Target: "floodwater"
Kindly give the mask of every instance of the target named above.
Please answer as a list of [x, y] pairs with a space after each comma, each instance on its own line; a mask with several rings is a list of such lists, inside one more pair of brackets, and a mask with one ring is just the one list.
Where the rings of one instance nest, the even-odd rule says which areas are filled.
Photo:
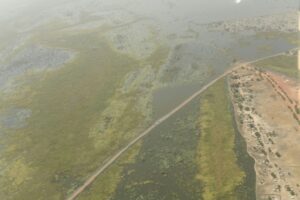
[[[274, 37], [257, 37], [257, 32], [252, 30], [234, 33], [216, 32], [211, 32], [202, 28], [198, 38], [192, 41], [190, 46], [192, 54], [197, 55], [196, 57], [201, 59], [202, 64], [204, 63], [212, 68], [214, 72], [212, 76], [202, 77], [198, 80], [194, 80], [190, 83], [180, 84], [174, 85], [156, 90], [153, 95], [154, 117], [156, 119], [164, 115], [175, 107], [206, 84], [215, 78], [233, 65], [233, 61], [246, 62], [289, 50], [296, 47], [296, 44], [291, 44], [286, 35], [281, 35]], [[228, 20], [236, 20], [260, 16], [275, 15], [298, 9], [298, 1], [292, 0], [282, 1], [262, 0], [244, 0], [237, 2], [230, 0], [220, 1], [212, 0], [210, 1], [196, 1], [182, 2], [169, 7], [173, 9], [180, 9], [180, 11], [174, 11], [174, 13], [182, 13], [181, 17], [176, 22], [165, 25], [169, 28], [176, 29], [180, 27], [203, 24], [219, 21]], [[159, 20], [164, 20], [164, 16], [158, 16]], [[182, 65], [183, 69], [186, 66]]]
[[[295, 46], [289, 43], [283, 38], [267, 39], [259, 39], [250, 37], [245, 40], [249, 43], [245, 46], [241, 46], [238, 42], [231, 43], [229, 42], [227, 47], [231, 49], [231, 53], [228, 55], [217, 55], [221, 53], [217, 51], [213, 51], [217, 49], [212, 48], [211, 54], [216, 55], [215, 59], [211, 59], [205, 60], [206, 64], [212, 67], [215, 73], [213, 75], [205, 77], [201, 77], [201, 79], [191, 82], [193, 83], [180, 84], [162, 88], [155, 91], [153, 95], [153, 115], [155, 120], [169, 112], [187, 98], [197, 91], [206, 84], [218, 76], [233, 65], [233, 60], [244, 62], [255, 60], [259, 58], [282, 52], [291, 49], [295, 47]], [[267, 45], [269, 49], [268, 51], [263, 51], [259, 48]], [[201, 50], [199, 46], [198, 54], [202, 55], [201, 54]]]
[[175, 25], [177, 24], [177, 29], [179, 29], [178, 22], [189, 22], [193, 21], [199, 23], [210, 23], [215, 21], [219, 21], [236, 19], [253, 17], [258, 16], [274, 14], [284, 12], [290, 10], [297, 10], [299, 2], [296, 0], [282, 0], [278, 1], [274, 0], [241, 0], [240, 4], [233, 0], [181, 0], [174, 1], [170, 0], [154, 0], [152, 1], [132, 1], [132, 4], [128, 5], [124, 8], [158, 20], [167, 21], [174, 21]]
[[[250, 61], [296, 47], [285, 34], [258, 36], [256, 30], [248, 30], [232, 33], [224, 31], [209, 31], [205, 25], [214, 22], [233, 20], [284, 13], [294, 11], [298, 8], [298, 0], [140, 0], [53, 0], [28, 0], [28, 4], [14, 0], [5, 6], [0, 5], [0, 21], [12, 30], [12, 43], [7, 42], [2, 36], [11, 30], [6, 30], [0, 33], [0, 83], [8, 82], [8, 78], [29, 74], [48, 67], [55, 69], [44, 77], [31, 76], [44, 84], [35, 84], [35, 80], [29, 83], [31, 88], [21, 88], [20, 107], [16, 108], [14, 100], [19, 101], [18, 93], [9, 104], [13, 108], [7, 109], [6, 105], [0, 105], [0, 110], [7, 110], [4, 117], [0, 116], [0, 128], [12, 129], [8, 133], [17, 132], [22, 134], [0, 134], [8, 137], [7, 141], [12, 141], [8, 158], [14, 158], [17, 153], [14, 149], [24, 153], [24, 159], [13, 160], [10, 175], [20, 177], [16, 182], [24, 185], [12, 184], [10, 177], [0, 184], [11, 186], [0, 190], [0, 197], [10, 191], [11, 195], [21, 196], [25, 199], [35, 194], [37, 199], [52, 194], [62, 198], [66, 196], [107, 158], [121, 146], [122, 141], [127, 141], [134, 136], [124, 134], [130, 133], [138, 135], [141, 131], [136, 127], [144, 124], [143, 117], [148, 114], [148, 100], [143, 100], [141, 90], [145, 89], [148, 99], [154, 87], [146, 80], [154, 80], [158, 87], [153, 93], [153, 103], [149, 106], [153, 111], [153, 120], [163, 116], [195, 92], [228, 69], [237, 61]], [[143, 68], [144, 63], [133, 56], [122, 55], [117, 49], [112, 49], [114, 45], [102, 31], [77, 30], [70, 34], [58, 29], [66, 25], [70, 26], [83, 25], [90, 22], [101, 23], [97, 28], [104, 26], [118, 26], [116, 33], [129, 39], [123, 43], [133, 48], [137, 45], [139, 50], [144, 49], [144, 43], [156, 36], [155, 45], [165, 44], [170, 51], [167, 61], [161, 66], [150, 66], [151, 70], [141, 70], [141, 76], [133, 80], [130, 94], [119, 97], [118, 88], [133, 68]], [[30, 50], [28, 56], [25, 46], [34, 41], [36, 34], [43, 40], [42, 34], [47, 39], [47, 28], [55, 33], [49, 41], [55, 40], [59, 43], [75, 50], [81, 57], [64, 67], [59, 67], [71, 58], [70, 54], [64, 51], [59, 52], [41, 48]], [[162, 133], [159, 131], [145, 144], [153, 148], [161, 146], [165, 148], [183, 146], [194, 149], [199, 135], [194, 135], [189, 138], [185, 136], [186, 130], [196, 134], [193, 123], [188, 127], [180, 126], [186, 123], [178, 125], [178, 139], [171, 143], [156, 143]], [[197, 111], [192, 109], [192, 103], [171, 117], [176, 120], [190, 112], [192, 122], [196, 122]], [[90, 137], [90, 129], [100, 120], [105, 118], [108, 123], [100, 124], [101, 131]], [[172, 131], [173, 124], [171, 122], [162, 125], [168, 139]], [[11, 56], [12, 63], [4, 65], [4, 58]], [[0, 143], [1, 151], [6, 144], [3, 139]], [[192, 176], [195, 169], [191, 168], [188, 175]], [[107, 107], [110, 115], [103, 115]], [[16, 188], [24, 193], [13, 193]], [[173, 180], [165, 178], [159, 179], [168, 182]], [[145, 168], [141, 167], [139, 173], [143, 174]], [[147, 32], [151, 32], [151, 37], [146, 38]], [[155, 167], [156, 157], [151, 164]], [[178, 145], [185, 138], [190, 139]], [[0, 175], [4, 165], [0, 165]], [[18, 170], [20, 165], [22, 170]]]

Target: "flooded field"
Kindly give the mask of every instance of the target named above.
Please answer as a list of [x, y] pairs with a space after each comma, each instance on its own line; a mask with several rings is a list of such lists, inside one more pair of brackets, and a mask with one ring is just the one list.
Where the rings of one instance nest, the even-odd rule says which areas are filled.
[[[171, 111], [193, 94], [238, 64], [292, 49], [298, 46], [298, 2], [294, 0], [244, 0], [240, 1], [194, 0], [185, 1], [157, 0], [152, 1], [122, 0], [102, 1], [88, 0], [39, 2], [33, 0], [27, 4], [21, 4], [12, 9], [13, 1], [0, 8], [0, 24], [3, 28], [0, 34], [0, 200], [66, 199], [102, 166], [126, 145], [159, 119]], [[80, 195], [78, 199], [205, 199], [255, 199], [255, 179], [252, 159], [248, 155], [245, 142], [235, 126], [230, 100], [226, 100], [227, 92], [225, 80], [221, 80], [181, 110], [173, 115], [125, 152]], [[296, 73], [288, 67], [296, 63], [296, 55], [290, 55], [294, 59], [287, 59], [286, 55], [278, 58], [261, 61], [258, 66], [289, 75]], [[210, 125], [204, 131], [203, 119]], [[216, 168], [224, 162], [228, 168]], [[208, 148], [219, 143], [220, 148]], [[211, 133], [211, 137], [205, 136], [205, 132]], [[212, 179], [221, 181], [216, 184]], [[214, 135], [224, 131], [223, 135]], [[225, 121], [219, 124], [215, 121]], [[220, 151], [229, 148], [226, 152]]]
[[[139, 147], [139, 152], [132, 162], [124, 164], [123, 157], [119, 160], [123, 164], [115, 163], [110, 170], [105, 171], [105, 176], [112, 173], [115, 168], [123, 168], [122, 173], [118, 175], [120, 179], [111, 185], [112, 190], [109, 195], [102, 189], [108, 187], [105, 181], [101, 178], [95, 181], [82, 195], [79, 199], [94, 199], [104, 196], [110, 199], [193, 199], [214, 199], [218, 198], [227, 199], [255, 199], [255, 183], [254, 160], [247, 154], [246, 144], [236, 128], [233, 114], [230, 103], [225, 80], [223, 79], [205, 93], [191, 102], [190, 104], [170, 118], [163, 124], [154, 129], [142, 142], [136, 145], [135, 149]], [[208, 124], [215, 122], [217, 119], [218, 123], [213, 127]], [[210, 106], [216, 107], [210, 110]], [[222, 101], [224, 98], [229, 100]], [[222, 128], [223, 133], [219, 131]]]

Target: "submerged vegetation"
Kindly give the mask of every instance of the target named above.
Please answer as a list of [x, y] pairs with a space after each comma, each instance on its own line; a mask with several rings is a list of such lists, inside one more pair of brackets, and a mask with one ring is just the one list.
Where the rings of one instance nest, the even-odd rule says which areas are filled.
[[299, 36], [297, 31], [293, 32], [286, 33], [282, 32], [273, 31], [269, 32], [271, 31], [267, 32], [260, 32], [256, 33], [256, 37], [258, 38], [273, 39], [279, 38], [283, 38], [289, 42], [290, 43], [294, 45], [299, 45]]
[[[206, 91], [201, 98], [200, 115], [199, 119], [201, 136], [198, 148], [198, 172], [197, 176], [203, 185], [203, 199], [206, 200], [222, 199], [239, 200], [241, 196], [245, 199], [253, 199], [255, 183], [245, 186], [245, 188], [250, 187], [252, 194], [245, 190], [238, 190], [239, 187], [245, 184], [246, 173], [243, 168], [239, 165], [236, 148], [236, 136], [235, 123], [232, 116], [231, 105], [227, 92], [226, 81], [223, 78]], [[244, 151], [246, 147], [240, 145], [239, 148], [244, 149], [242, 152], [248, 154]]]
[[[104, 36], [107, 27], [88, 31], [84, 30], [75, 32], [65, 29], [49, 28], [38, 30], [31, 43], [49, 47], [61, 48], [65, 50], [74, 52], [76, 56], [63, 66], [52, 69], [41, 71], [27, 70], [24, 76], [20, 76], [16, 80], [17, 90], [1, 94], [0, 115], [15, 109], [28, 111], [31, 115], [24, 120], [24, 126], [18, 128], [0, 127], [5, 134], [1, 135], [0, 145], [5, 147], [1, 154], [0, 164], [3, 169], [0, 181], [0, 197], [7, 197], [15, 199], [38, 199], [42, 198], [61, 199], [67, 196], [79, 186], [109, 157], [144, 129], [145, 125], [151, 121], [151, 97], [153, 89], [160, 87], [158, 66], [164, 64], [168, 58], [169, 50], [164, 47], [158, 47], [147, 59], [138, 61], [124, 54], [119, 53], [111, 48]], [[205, 81], [207, 77], [202, 77]]]
[[[236, 129], [232, 110], [230, 100], [227, 94], [227, 86], [225, 80], [222, 79], [211, 87], [207, 91], [169, 119], [163, 124], [154, 129], [140, 144], [135, 146], [134, 149], [139, 148], [135, 155], [135, 159], [130, 162], [124, 162], [124, 157], [118, 161], [123, 165], [116, 163], [94, 182], [91, 187], [80, 196], [80, 199], [97, 199], [97, 197], [103, 197], [108, 195], [110, 199], [146, 199], [150, 200], [169, 199], [196, 199], [213, 200], [218, 199], [255, 200], [255, 181], [254, 162], [247, 153], [245, 141]], [[199, 102], [201, 102], [201, 110], [194, 109], [199, 106]], [[197, 119], [200, 115], [200, 125]], [[108, 193], [106, 188], [110, 189]]]
[[193, 101], [179, 112], [175, 114], [162, 124], [154, 129], [143, 141], [140, 151], [136, 158], [136, 162], [129, 164], [122, 173], [122, 180], [118, 186], [113, 199], [137, 199], [158, 200], [169, 199], [180, 200], [182, 199], [197, 200], [201, 199], [201, 183], [195, 178], [197, 173], [196, 162], [196, 149], [199, 136], [197, 122], [198, 110], [194, 109], [197, 105], [198, 101]]
[[[81, 33], [72, 34], [65, 33], [61, 35], [44, 35], [43, 38], [37, 38], [44, 44], [51, 43], [51, 45], [69, 49], [78, 53], [75, 59], [62, 68], [44, 73], [31, 73], [19, 80], [25, 83], [14, 95], [5, 96], [1, 101], [0, 111], [4, 112], [8, 108], [24, 108], [32, 112], [31, 117], [27, 119], [27, 126], [17, 129], [4, 128], [5, 134], [1, 136], [1, 144], [5, 145], [5, 149], [1, 153], [1, 163], [7, 166], [0, 181], [0, 198], [8, 197], [14, 199], [61, 199], [85, 180], [87, 176], [94, 172], [106, 158], [111, 155], [126, 142], [135, 135], [138, 126], [142, 127], [146, 116], [135, 104], [135, 95], [130, 96], [116, 92], [125, 76], [130, 70], [138, 67], [138, 62], [132, 59], [114, 52], [109, 47], [97, 32], [93, 33]], [[99, 121], [103, 121], [101, 117], [105, 118], [105, 129], [97, 129]], [[109, 108], [110, 115], [102, 116], [103, 112]]]
[[78, 200], [91, 200], [108, 199], [112, 199], [113, 196], [118, 185], [122, 178], [123, 169], [129, 164], [134, 163], [137, 155], [140, 149], [141, 143], [139, 143], [127, 151], [124, 155], [120, 157], [118, 161], [113, 165], [99, 177], [96, 180], [91, 186], [78, 197]]
[[[227, 93], [225, 79], [221, 80], [162, 123], [156, 120], [165, 115], [227, 70], [233, 64], [239, 63], [239, 58], [252, 59], [286, 49], [298, 43], [298, 34], [285, 32], [295, 22], [287, 23], [288, 17], [278, 23], [277, 18], [252, 20], [253, 14], [231, 13], [233, 4], [228, 4], [220, 15], [215, 16], [215, 2], [209, 0], [205, 3], [198, 1], [185, 5], [184, 1], [173, 2], [161, 1], [106, 1], [83, 0], [56, 2], [38, 6], [31, 11], [25, 12], [6, 22], [8, 30], [0, 32], [0, 200], [65, 199], [94, 174], [101, 166], [156, 121], [158, 126], [148, 135], [123, 154], [111, 165], [79, 196], [80, 200], [134, 199], [161, 200], [169, 199], [206, 200], [251, 200], [255, 199], [255, 174], [252, 160], [247, 153], [245, 141], [236, 128], [231, 105]], [[295, 55], [287, 55], [258, 62], [259, 66], [294, 77], [297, 73]], [[217, 29], [206, 28], [212, 22]], [[251, 17], [242, 23], [239, 19]], [[204, 17], [203, 12], [213, 14]], [[284, 22], [285, 28], [279, 28]]]

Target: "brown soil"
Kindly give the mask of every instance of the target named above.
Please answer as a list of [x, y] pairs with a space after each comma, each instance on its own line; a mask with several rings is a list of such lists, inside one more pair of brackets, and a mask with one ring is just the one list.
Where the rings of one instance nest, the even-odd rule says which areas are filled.
[[266, 72], [278, 85], [280, 87], [284, 90], [293, 101], [299, 101], [299, 92], [300, 86], [297, 80], [292, 79], [286, 76], [278, 74], [271, 72]]
[[239, 127], [248, 145], [248, 152], [256, 161], [255, 166], [257, 178], [257, 199], [272, 199], [277, 200], [300, 199], [300, 189], [298, 184], [300, 184], [300, 145], [296, 145], [300, 143], [300, 127], [298, 119], [295, 116], [297, 101], [297, 95], [294, 95], [298, 85], [290, 80], [288, 81], [283, 77], [270, 72], [262, 72], [251, 66], [247, 66], [233, 72], [229, 79], [231, 87], [233, 102]]

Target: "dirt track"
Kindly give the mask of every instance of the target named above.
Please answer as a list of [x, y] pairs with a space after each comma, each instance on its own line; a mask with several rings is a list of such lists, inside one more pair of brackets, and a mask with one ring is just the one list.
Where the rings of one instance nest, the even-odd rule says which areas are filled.
[[[265, 59], [275, 57], [286, 53], [287, 52], [283, 52], [269, 56], [263, 57], [252, 61], [241, 63], [235, 66], [222, 74], [196, 92], [167, 114], [156, 121], [147, 129], [135, 138], [128, 144], [112, 157], [102, 166], [92, 175], [85, 181], [85, 183], [74, 191], [71, 196], [68, 197], [67, 200], [73, 200], [77, 198], [81, 192], [82, 192], [91, 184], [93, 183], [98, 176], [102, 173], [112, 164], [124, 153], [131, 147], [140, 140], [148, 134], [155, 128], [185, 106], [203, 92], [215, 83], [222, 78], [226, 76], [236, 69], [240, 67], [245, 65], [254, 63]], [[294, 48], [297, 49], [299, 48]]]

